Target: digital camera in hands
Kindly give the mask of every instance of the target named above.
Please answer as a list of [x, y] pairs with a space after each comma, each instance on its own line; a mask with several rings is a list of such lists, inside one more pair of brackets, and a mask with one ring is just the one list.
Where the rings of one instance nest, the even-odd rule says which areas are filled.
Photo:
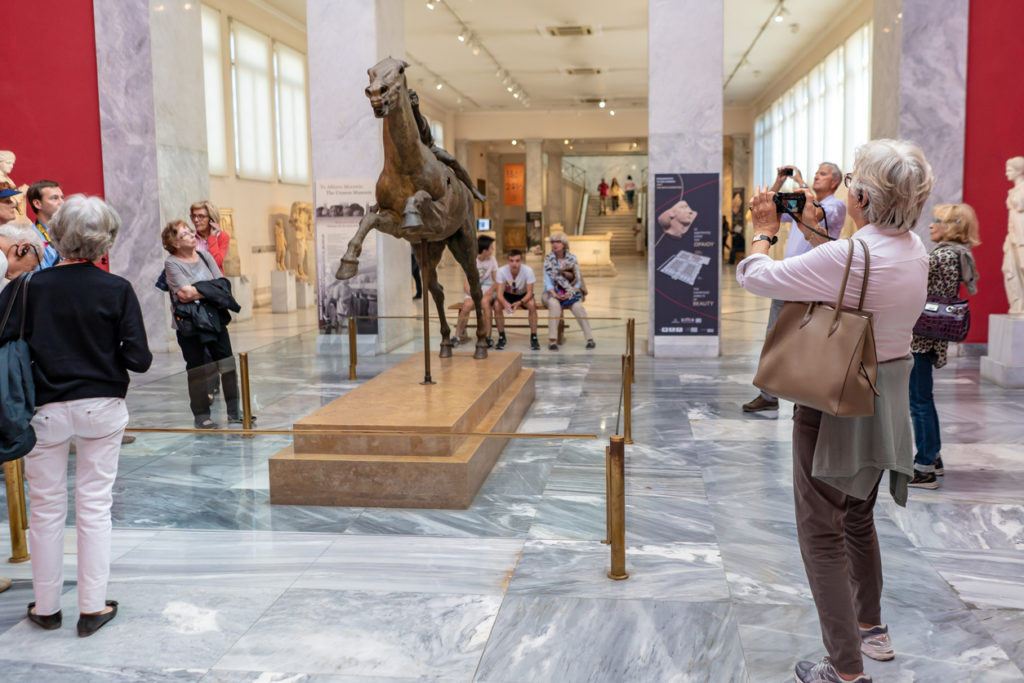
[[780, 192], [774, 194], [774, 201], [777, 213], [781, 214], [786, 213], [799, 216], [803, 211], [806, 201], [806, 195], [802, 192], [788, 193]]

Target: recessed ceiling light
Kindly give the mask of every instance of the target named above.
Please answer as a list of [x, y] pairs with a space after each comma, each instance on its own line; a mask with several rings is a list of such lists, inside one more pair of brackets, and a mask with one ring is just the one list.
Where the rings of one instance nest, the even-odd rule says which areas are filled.
[[466, 42], [467, 38], [467, 31], [463, 31], [458, 34], [457, 38], [459, 42]]
[[436, 5], [436, 0], [427, 0], [426, 5], [428, 10], [434, 10]]
[[602, 109], [606, 107], [606, 101], [603, 99], [601, 99], [598, 103], [599, 108], [603, 108]]
[[614, 110], [610, 110], [610, 112], [609, 112], [611, 116], [615, 116], [615, 112]]
[[441, 90], [443, 87], [443, 83], [439, 80], [435, 82], [434, 86], [436, 90]]
[[516, 146], [518, 143], [517, 139], [512, 139], [511, 144], [514, 146]]
[[568, 139], [564, 139], [563, 142], [563, 144], [567, 145], [569, 144], [569, 140]]

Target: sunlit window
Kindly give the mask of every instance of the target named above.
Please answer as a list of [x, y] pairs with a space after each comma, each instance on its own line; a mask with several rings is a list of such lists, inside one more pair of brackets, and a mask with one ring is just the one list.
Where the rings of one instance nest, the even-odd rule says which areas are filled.
[[277, 119], [278, 178], [283, 182], [306, 184], [310, 181], [308, 136], [305, 62], [304, 55], [275, 41], [274, 48], [275, 70], [275, 96]]
[[271, 41], [269, 37], [233, 20], [231, 26], [231, 46], [232, 88], [234, 112], [235, 166], [238, 177], [259, 180], [274, 180], [274, 131], [272, 121], [271, 82], [272, 78], [271, 55]]
[[226, 129], [224, 104], [222, 38], [221, 40], [221, 15], [219, 11], [204, 5], [201, 14], [205, 102], [206, 106], [206, 122], [209, 171], [212, 175], [224, 176], [228, 174]]
[[869, 22], [853, 34], [756, 118], [754, 144], [755, 184], [770, 185], [775, 181], [777, 167], [792, 164], [799, 168], [808, 182], [820, 163], [827, 161], [837, 163], [845, 172], [852, 168], [856, 147], [868, 141], [870, 133], [871, 91], [871, 52], [872, 28]]

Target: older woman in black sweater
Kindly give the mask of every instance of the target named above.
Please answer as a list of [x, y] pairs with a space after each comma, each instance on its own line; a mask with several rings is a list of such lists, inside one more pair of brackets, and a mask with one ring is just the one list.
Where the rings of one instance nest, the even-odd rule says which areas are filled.
[[[110, 559], [112, 487], [115, 479], [122, 436], [129, 419], [124, 399], [129, 383], [128, 371], [145, 372], [152, 362], [138, 299], [128, 281], [92, 265], [109, 250], [120, 227], [120, 217], [101, 198], [76, 195], [68, 199], [54, 217], [48, 234], [63, 260], [51, 268], [34, 273], [28, 284], [27, 306], [23, 309], [20, 295], [0, 339], [4, 341], [18, 336], [22, 317], [33, 364], [37, 408], [32, 423], [37, 438], [36, 447], [24, 458], [31, 510], [29, 534], [35, 601], [29, 604], [28, 619], [44, 629], [57, 629], [62, 623], [60, 600], [63, 587], [63, 537], [67, 514], [67, 473], [69, 448], [73, 439], [76, 445], [76, 515], [78, 562], [78, 636], [89, 636], [116, 616], [117, 602], [106, 598]], [[0, 294], [0, 311], [6, 306], [14, 286]]]

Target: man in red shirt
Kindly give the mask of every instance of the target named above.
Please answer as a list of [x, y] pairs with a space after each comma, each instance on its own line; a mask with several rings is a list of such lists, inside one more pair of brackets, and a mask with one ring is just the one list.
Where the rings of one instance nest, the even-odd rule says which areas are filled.
[[600, 202], [599, 215], [607, 215], [607, 202], [609, 186], [605, 181], [605, 178], [601, 178], [601, 182], [598, 186], [598, 190], [600, 197]]

